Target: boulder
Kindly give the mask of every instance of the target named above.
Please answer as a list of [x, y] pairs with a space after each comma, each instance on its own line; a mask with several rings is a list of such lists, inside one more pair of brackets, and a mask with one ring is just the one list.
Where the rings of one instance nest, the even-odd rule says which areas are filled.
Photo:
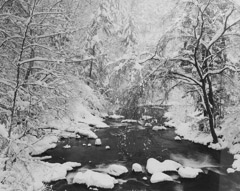
[[134, 163], [132, 166], [132, 171], [137, 172], [143, 172], [143, 169], [141, 165], [137, 163]]

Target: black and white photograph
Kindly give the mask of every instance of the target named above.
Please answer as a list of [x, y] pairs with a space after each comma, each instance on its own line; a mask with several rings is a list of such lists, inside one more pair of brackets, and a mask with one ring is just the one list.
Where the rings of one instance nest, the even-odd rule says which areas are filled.
[[0, 191], [240, 191], [240, 0], [0, 0]]

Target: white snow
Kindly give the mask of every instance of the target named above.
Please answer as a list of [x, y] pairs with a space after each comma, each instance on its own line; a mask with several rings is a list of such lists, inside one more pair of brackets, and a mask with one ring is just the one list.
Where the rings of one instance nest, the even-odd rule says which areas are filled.
[[147, 180], [147, 177], [144, 177], [141, 179], [146, 180]]
[[137, 123], [139, 121], [132, 119], [124, 119], [126, 120], [122, 120], [121, 123]]
[[132, 171], [137, 172], [143, 172], [143, 169], [141, 165], [137, 163], [134, 163], [132, 166]]
[[234, 173], [236, 171], [232, 168], [228, 168], [227, 171], [227, 173]]
[[110, 150], [110, 146], [106, 146], [105, 148], [106, 150]]
[[162, 171], [161, 170], [161, 163], [157, 160], [153, 158], [149, 158], [147, 161], [147, 163], [146, 168], [149, 173], [152, 174], [156, 172]]
[[30, 169], [34, 180], [32, 184], [33, 184], [35, 189], [38, 190], [42, 188], [43, 186], [43, 182], [47, 182], [56, 181], [61, 179], [65, 179], [68, 171], [72, 170], [75, 167], [80, 167], [81, 165], [80, 163], [72, 162], [67, 162], [63, 164], [56, 163], [38, 162], [33, 162], [28, 164], [28, 169]]
[[163, 126], [155, 126], [151, 129], [155, 131], [162, 130], [166, 130], [167, 128]]
[[71, 145], [67, 144], [68, 145], [63, 146], [63, 148], [71, 148]]
[[91, 143], [87, 143], [89, 144], [86, 146], [91, 147], [92, 146]]
[[188, 167], [180, 167], [178, 170], [178, 174], [183, 178], [195, 178], [199, 175], [197, 174], [204, 172], [200, 169]]
[[106, 170], [107, 173], [114, 176], [119, 176], [123, 174], [128, 172], [128, 169], [124, 166], [117, 164], [112, 164], [108, 166]]
[[174, 140], [179, 141], [181, 140], [180, 136], [175, 136]]
[[125, 117], [120, 115], [114, 114], [112, 115], [107, 116], [111, 119], [123, 119]]
[[152, 124], [150, 123], [145, 123], [145, 125], [143, 126], [148, 127], [152, 127]]
[[172, 177], [164, 173], [160, 172], [156, 172], [151, 176], [150, 181], [152, 183], [156, 183], [166, 181], [173, 181]]
[[98, 137], [96, 134], [89, 129], [76, 129], [75, 132], [80, 134], [84, 136], [87, 136], [88, 138], [97, 139]]
[[146, 169], [147, 167], [147, 171], [151, 174], [153, 174], [157, 172], [172, 171], [178, 171], [176, 170], [182, 166], [181, 164], [171, 160], [166, 160], [162, 162], [159, 161], [153, 158], [149, 158], [151, 159], [148, 159]]
[[154, 118], [152, 116], [144, 115], [141, 117], [143, 120], [148, 120]]
[[114, 178], [106, 174], [102, 173], [95, 172], [91, 170], [87, 170], [86, 172], [82, 173], [83, 172], [78, 172], [75, 176], [73, 180], [73, 183], [84, 184], [86, 184], [88, 187], [93, 186], [101, 188], [110, 189], [114, 188], [114, 184], [118, 183], [118, 181]]
[[95, 145], [98, 146], [102, 145], [101, 138], [100, 140], [99, 138], [95, 140]]
[[0, 125], [0, 136], [5, 137], [3, 138], [7, 138], [8, 137], [8, 133], [6, 127], [5, 129], [5, 125], [1, 124]]
[[32, 147], [29, 147], [29, 153], [31, 153], [33, 155], [37, 155], [41, 154], [47, 150], [51, 148], [55, 148], [57, 144], [58, 138], [57, 136], [52, 135], [50, 136], [46, 136], [41, 139], [38, 141], [32, 143]]

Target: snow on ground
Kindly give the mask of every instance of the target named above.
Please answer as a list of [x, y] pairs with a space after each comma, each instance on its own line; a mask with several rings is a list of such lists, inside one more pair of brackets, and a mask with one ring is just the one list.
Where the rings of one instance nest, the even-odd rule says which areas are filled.
[[125, 116], [114, 114], [113, 115], [109, 115], [108, 118], [113, 119], [123, 119], [124, 117]]
[[162, 130], [166, 130], [167, 128], [163, 126], [155, 126], [151, 129], [155, 131]]
[[43, 182], [49, 183], [48, 182], [59, 180], [62, 179], [65, 179], [68, 171], [72, 170], [75, 167], [80, 167], [81, 165], [80, 163], [72, 162], [67, 162], [63, 164], [55, 163], [40, 162], [38, 163], [31, 163], [29, 166], [29, 168], [33, 170], [31, 170], [33, 179], [35, 180], [33, 184], [36, 190], [41, 188], [43, 186]]
[[152, 183], [156, 183], [166, 181], [173, 181], [172, 177], [164, 173], [160, 172], [156, 172], [151, 176], [150, 181]]
[[0, 136], [1, 136], [5, 138], [9, 137], [8, 136], [8, 134], [7, 129], [6, 129], [4, 124], [0, 124]]
[[124, 119], [126, 120], [122, 120], [121, 123], [137, 123], [139, 121], [132, 119]]
[[152, 119], [153, 117], [152, 116], [144, 115], [141, 117], [141, 119], [146, 120]]
[[65, 179], [68, 171], [72, 170], [74, 167], [78, 167], [82, 165], [79, 163], [71, 162], [67, 162], [63, 164], [55, 163], [49, 163], [36, 160], [32, 160], [30, 159], [28, 160], [16, 161], [10, 171], [1, 172], [0, 177], [1, 181], [3, 177], [5, 177], [3, 182], [5, 183], [5, 186], [4, 186], [0, 184], [0, 190], [2, 189], [6, 191], [15, 190], [30, 190], [28, 191], [37, 190], [42, 190], [45, 188], [44, 183], [48, 183], [52, 181], [60, 180], [61, 179]]
[[[182, 89], [177, 89], [172, 92], [169, 98], [168, 105], [171, 105], [169, 109], [165, 114], [165, 117], [169, 120], [163, 124], [166, 126], [175, 127], [176, 134], [180, 135], [183, 139], [198, 143], [205, 145], [213, 149], [220, 150], [227, 148], [231, 154], [236, 155], [240, 153], [240, 117], [239, 119], [240, 111], [239, 106], [229, 107], [225, 109], [227, 113], [224, 118], [220, 125], [222, 127], [215, 130], [218, 137], [220, 137], [218, 143], [214, 144], [212, 142], [212, 137], [209, 130], [205, 130], [201, 131], [199, 129], [198, 122], [204, 119], [204, 115], [201, 115], [199, 111], [195, 110], [194, 101], [190, 96], [184, 96]], [[234, 170], [240, 171], [240, 159], [235, 159], [235, 160], [232, 166]]]
[[113, 185], [119, 182], [114, 178], [109, 175], [103, 173], [95, 172], [91, 170], [87, 170], [87, 171], [83, 173], [84, 172], [78, 172], [75, 176], [72, 183], [85, 184], [89, 187], [91, 186], [95, 186], [100, 188], [111, 189], [115, 186]]
[[48, 135], [50, 136], [46, 136], [41, 139], [37, 139], [37, 138], [33, 136], [29, 136], [25, 138], [27, 144], [28, 143], [32, 147], [28, 147], [28, 152], [32, 154], [30, 155], [37, 155], [41, 154], [47, 150], [51, 148], [55, 148], [57, 144], [58, 138], [57, 136], [53, 135]]

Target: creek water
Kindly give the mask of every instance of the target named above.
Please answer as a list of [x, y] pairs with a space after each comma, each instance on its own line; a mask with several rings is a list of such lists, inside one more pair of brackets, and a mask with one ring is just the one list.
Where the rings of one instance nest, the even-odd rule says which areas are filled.
[[[240, 173], [227, 174], [226, 169], [232, 165], [233, 157], [225, 151], [218, 151], [210, 149], [205, 146], [187, 141], [174, 141], [175, 136], [174, 129], [170, 129], [159, 131], [153, 131], [151, 127], [145, 127], [135, 124], [123, 124], [116, 120], [109, 120], [105, 121], [110, 125], [110, 128], [96, 130], [96, 134], [102, 139], [102, 146], [94, 146], [94, 140], [83, 138], [78, 139], [72, 138], [66, 139], [62, 139], [59, 143], [56, 148], [49, 150], [42, 155], [53, 156], [46, 161], [62, 163], [69, 161], [82, 163], [82, 167], [73, 171], [68, 174], [67, 180], [56, 181], [51, 184], [53, 189], [59, 191], [82, 191], [89, 190], [86, 185], [72, 184], [72, 178], [76, 172], [86, 169], [100, 170], [103, 166], [110, 164], [121, 164], [127, 167], [129, 172], [117, 178], [124, 180], [122, 184], [116, 184], [112, 190], [135, 191], [153, 191], [157, 190], [164, 191], [235, 191], [240, 190]], [[147, 159], [152, 157], [162, 161], [166, 159], [171, 159], [179, 162], [184, 165], [203, 169], [204, 173], [201, 173], [196, 179], [188, 179], [180, 178], [177, 173], [173, 172], [166, 173], [178, 179], [176, 182], [164, 182], [155, 184], [151, 184], [149, 180], [151, 176], [146, 171], [142, 173], [135, 173], [130, 170], [133, 163], [139, 163], [143, 166], [146, 166]], [[71, 145], [71, 148], [63, 148], [66, 144]], [[110, 150], [105, 149], [106, 145], [110, 146]], [[147, 177], [147, 180], [143, 180], [143, 177]], [[88, 147], [89, 142], [92, 146]], [[162, 118], [161, 122], [165, 121]], [[97, 189], [100, 190], [107, 190], [105, 189]]]

